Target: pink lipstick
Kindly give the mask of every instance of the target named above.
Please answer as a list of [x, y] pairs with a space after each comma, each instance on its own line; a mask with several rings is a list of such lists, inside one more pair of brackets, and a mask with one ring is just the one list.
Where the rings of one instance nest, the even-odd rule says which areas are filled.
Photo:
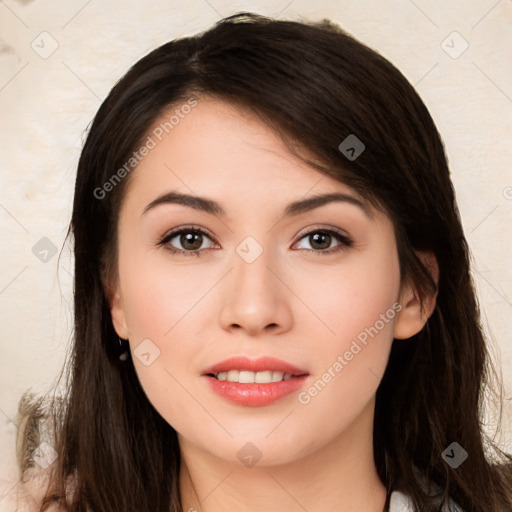
[[212, 390], [224, 398], [233, 403], [246, 406], [264, 406], [270, 404], [302, 387], [309, 373], [305, 370], [299, 368], [284, 361], [270, 357], [263, 357], [253, 360], [243, 356], [229, 358], [205, 369], [202, 375], [207, 379]]

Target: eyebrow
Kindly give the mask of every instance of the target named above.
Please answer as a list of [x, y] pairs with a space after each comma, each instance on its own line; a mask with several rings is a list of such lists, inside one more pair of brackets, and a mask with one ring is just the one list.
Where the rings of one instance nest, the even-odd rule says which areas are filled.
[[[308, 198], [295, 201], [289, 204], [284, 210], [283, 217], [291, 217], [300, 215], [311, 211], [324, 205], [335, 202], [342, 202], [351, 204], [358, 207], [371, 219], [373, 216], [368, 205], [352, 195], [341, 193], [330, 193], [326, 194], [318, 195]], [[160, 205], [167, 204], [177, 204], [185, 206], [214, 215], [226, 217], [226, 213], [219, 203], [213, 200], [207, 198], [171, 191], [159, 196], [145, 207], [142, 216], [150, 210]]]

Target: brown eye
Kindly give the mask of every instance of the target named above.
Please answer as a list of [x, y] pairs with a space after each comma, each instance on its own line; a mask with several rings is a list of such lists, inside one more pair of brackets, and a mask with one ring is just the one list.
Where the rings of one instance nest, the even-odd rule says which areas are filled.
[[[349, 247], [354, 243], [348, 236], [333, 230], [327, 229], [317, 230], [308, 232], [302, 236], [300, 240], [308, 240], [310, 247], [299, 247], [300, 250], [307, 250], [312, 251], [318, 254], [330, 254]], [[338, 244], [334, 246], [331, 245], [333, 241], [338, 241]]]
[[179, 235], [179, 241], [185, 249], [194, 250], [201, 248], [203, 235], [201, 233], [197, 233], [187, 232], [188, 233]]
[[312, 247], [316, 249], [322, 250], [330, 248], [331, 242], [333, 237], [327, 233], [317, 232], [317, 233], [309, 235]]
[[203, 245], [205, 238], [210, 239], [210, 237], [203, 229], [190, 227], [188, 228], [182, 228], [168, 233], [159, 243], [172, 253], [180, 253], [184, 255], [194, 255], [199, 256], [204, 248]]

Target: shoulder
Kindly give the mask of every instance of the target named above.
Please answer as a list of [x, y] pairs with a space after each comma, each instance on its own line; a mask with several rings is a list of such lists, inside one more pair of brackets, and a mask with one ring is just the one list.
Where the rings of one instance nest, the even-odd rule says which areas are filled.
[[[413, 504], [412, 498], [405, 493], [397, 489], [391, 494], [389, 512], [417, 512]], [[437, 485], [427, 479], [424, 473], [415, 466], [412, 467], [420, 485], [427, 494], [436, 498], [435, 503], [439, 506], [441, 502], [441, 488]], [[443, 505], [441, 512], [465, 512], [456, 502], [449, 498], [447, 503]]]
[[390, 499], [389, 512], [408, 512], [413, 510], [412, 506], [412, 502], [410, 498], [406, 495], [399, 491], [394, 491], [391, 495]]
[[[391, 494], [390, 501], [389, 512], [415, 512], [413, 505], [412, 499], [407, 495], [399, 491], [395, 491]], [[445, 504], [442, 509], [442, 512], [465, 512], [451, 499], [448, 505]]]

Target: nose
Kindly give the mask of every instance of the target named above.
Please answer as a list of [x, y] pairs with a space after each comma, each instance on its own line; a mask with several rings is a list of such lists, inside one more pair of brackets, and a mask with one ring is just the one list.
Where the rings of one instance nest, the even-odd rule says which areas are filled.
[[247, 260], [235, 251], [233, 258], [233, 268], [227, 277], [222, 290], [220, 317], [220, 321], [222, 328], [228, 331], [243, 331], [252, 336], [268, 333], [279, 334], [290, 329], [292, 324], [292, 312], [290, 308], [290, 300], [293, 294], [288, 287], [287, 279], [272, 251], [264, 249], [262, 253], [253, 261]]

